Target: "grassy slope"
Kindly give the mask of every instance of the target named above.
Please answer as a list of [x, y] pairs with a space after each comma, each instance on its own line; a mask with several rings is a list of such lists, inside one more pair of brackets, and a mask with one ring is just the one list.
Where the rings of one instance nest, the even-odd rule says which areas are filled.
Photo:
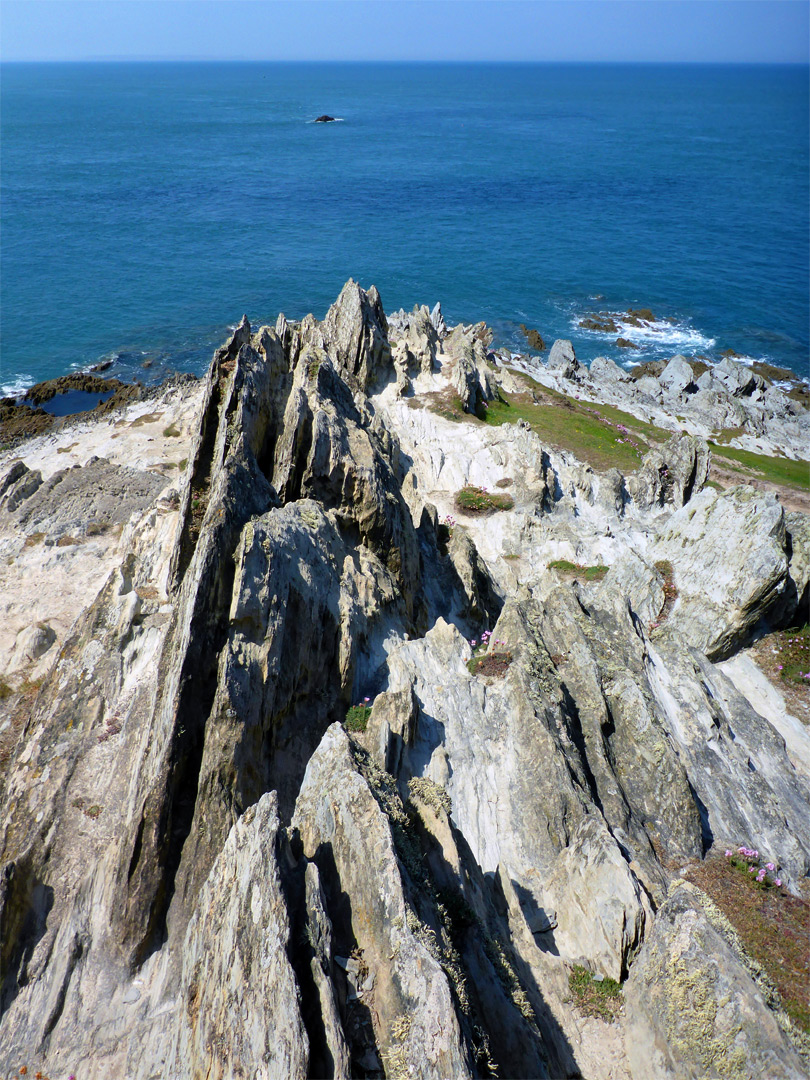
[[725, 467], [740, 472], [742, 481], [747, 474], [775, 483], [803, 490], [810, 490], [810, 463], [801, 460], [795, 461], [786, 458], [765, 456], [726, 446], [722, 446], [710, 441], [712, 455]]
[[542, 437], [553, 446], [568, 450], [600, 471], [615, 466], [624, 472], [634, 471], [649, 446], [639, 431], [639, 422], [613, 410], [618, 416], [618, 421], [632, 431], [638, 450], [624, 440], [627, 436], [586, 410], [590, 409], [613, 420], [604, 407], [584, 405], [543, 390], [542, 400], [533, 401], [530, 394], [502, 395], [503, 400], [490, 402], [485, 423], [495, 426], [525, 420]]
[[[626, 473], [637, 469], [641, 456], [653, 445], [666, 442], [672, 435], [671, 431], [657, 427], [613, 406], [593, 404], [566, 397], [521, 374], [521, 378], [530, 389], [525, 393], [510, 395], [502, 392], [500, 401], [490, 402], [486, 422], [493, 425], [525, 420], [542, 437], [552, 445], [572, 452], [599, 470], [615, 467]], [[750, 477], [804, 491], [810, 490], [810, 463], [757, 454], [710, 442], [713, 457], [721, 467], [739, 473], [741, 483]], [[626, 441], [617, 441], [628, 438], [616, 428], [617, 423], [629, 429], [638, 450]]]

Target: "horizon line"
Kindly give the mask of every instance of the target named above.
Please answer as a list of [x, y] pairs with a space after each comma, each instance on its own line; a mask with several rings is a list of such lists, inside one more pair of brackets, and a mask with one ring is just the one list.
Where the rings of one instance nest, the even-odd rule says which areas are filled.
[[375, 65], [380, 64], [434, 64], [438, 65], [501, 64], [598, 64], [606, 66], [688, 66], [810, 67], [810, 60], [725, 60], [657, 59], [653, 60], [573, 59], [504, 59], [478, 58], [468, 59], [408, 58], [384, 58], [371, 60], [364, 58], [285, 58], [192, 56], [143, 56], [101, 55], [72, 58], [0, 58], [0, 66], [12, 64], [68, 64], [123, 63], [153, 64], [168, 63], [261, 63], [285, 65], [314, 63]]

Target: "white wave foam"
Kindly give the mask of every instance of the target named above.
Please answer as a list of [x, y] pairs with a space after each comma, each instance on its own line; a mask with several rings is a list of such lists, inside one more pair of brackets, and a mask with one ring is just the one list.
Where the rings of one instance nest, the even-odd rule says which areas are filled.
[[30, 387], [34, 385], [34, 380], [29, 376], [20, 375], [12, 382], [0, 384], [0, 396], [7, 397], [18, 397], [24, 394]]
[[617, 328], [616, 334], [581, 327], [579, 323], [583, 315], [578, 315], [571, 320], [571, 325], [579, 335], [583, 332], [603, 340], [615, 341], [615, 337], [624, 337], [637, 343], [647, 345], [651, 344], [693, 350], [697, 349], [706, 350], [713, 348], [716, 342], [714, 338], [708, 337], [685, 322], [671, 322], [663, 320], [657, 320], [650, 322], [643, 321], [638, 325], [624, 321], [620, 315], [610, 315]]

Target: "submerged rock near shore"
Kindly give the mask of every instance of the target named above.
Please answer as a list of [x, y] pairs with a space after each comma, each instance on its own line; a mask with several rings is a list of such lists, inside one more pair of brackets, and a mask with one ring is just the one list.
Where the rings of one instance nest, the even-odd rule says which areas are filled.
[[[568, 342], [556, 342], [533, 378], [494, 355], [485, 324], [447, 328], [438, 305], [386, 316], [378, 293], [349, 281], [325, 317], [252, 328], [246, 318], [214, 356], [206, 377], [39, 434], [0, 455], [0, 586], [5, 664], [0, 701], [0, 1070], [82, 1077], [581, 1077], [627, 1080], [662, 1076], [803, 1077], [809, 1068], [801, 999], [769, 983], [718, 906], [706, 873], [805, 915], [810, 857], [810, 738], [805, 718], [793, 717], [789, 746], [779, 728], [789, 710], [773, 685], [778, 724], [721, 665], [764, 636], [807, 621], [809, 519], [746, 483], [710, 487], [712, 453], [700, 433], [660, 429], [631, 469], [596, 465], [545, 437], [533, 418], [549, 412], [593, 422], [576, 397], [599, 384], [616, 399], [646, 393], [608, 361], [583, 369]], [[659, 380], [661, 413], [670, 396], [717, 392], [673, 360]], [[776, 399], [723, 369], [724, 395], [758, 399], [765, 441]], [[772, 438], [789, 441], [804, 421], [781, 403]], [[743, 845], [756, 846], [759, 883], [729, 857]], [[510, 400], [515, 423], [499, 421]]]

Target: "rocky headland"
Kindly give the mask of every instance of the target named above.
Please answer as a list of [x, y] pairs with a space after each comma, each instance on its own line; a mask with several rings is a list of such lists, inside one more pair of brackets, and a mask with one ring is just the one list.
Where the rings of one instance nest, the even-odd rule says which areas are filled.
[[32, 431], [9, 432], [0, 459], [0, 1074], [57, 1078], [586, 1077], [596, 1080], [808, 1076], [807, 914], [810, 865], [810, 641], [806, 629], [810, 572], [806, 408], [767, 378], [729, 359], [700, 373], [683, 356], [634, 377], [605, 358], [581, 367], [569, 342], [555, 341], [544, 364], [495, 350], [486, 325], [446, 327], [439, 305], [386, 316], [377, 292], [349, 282], [325, 317], [252, 328], [245, 318], [200, 380], [171, 384]]

